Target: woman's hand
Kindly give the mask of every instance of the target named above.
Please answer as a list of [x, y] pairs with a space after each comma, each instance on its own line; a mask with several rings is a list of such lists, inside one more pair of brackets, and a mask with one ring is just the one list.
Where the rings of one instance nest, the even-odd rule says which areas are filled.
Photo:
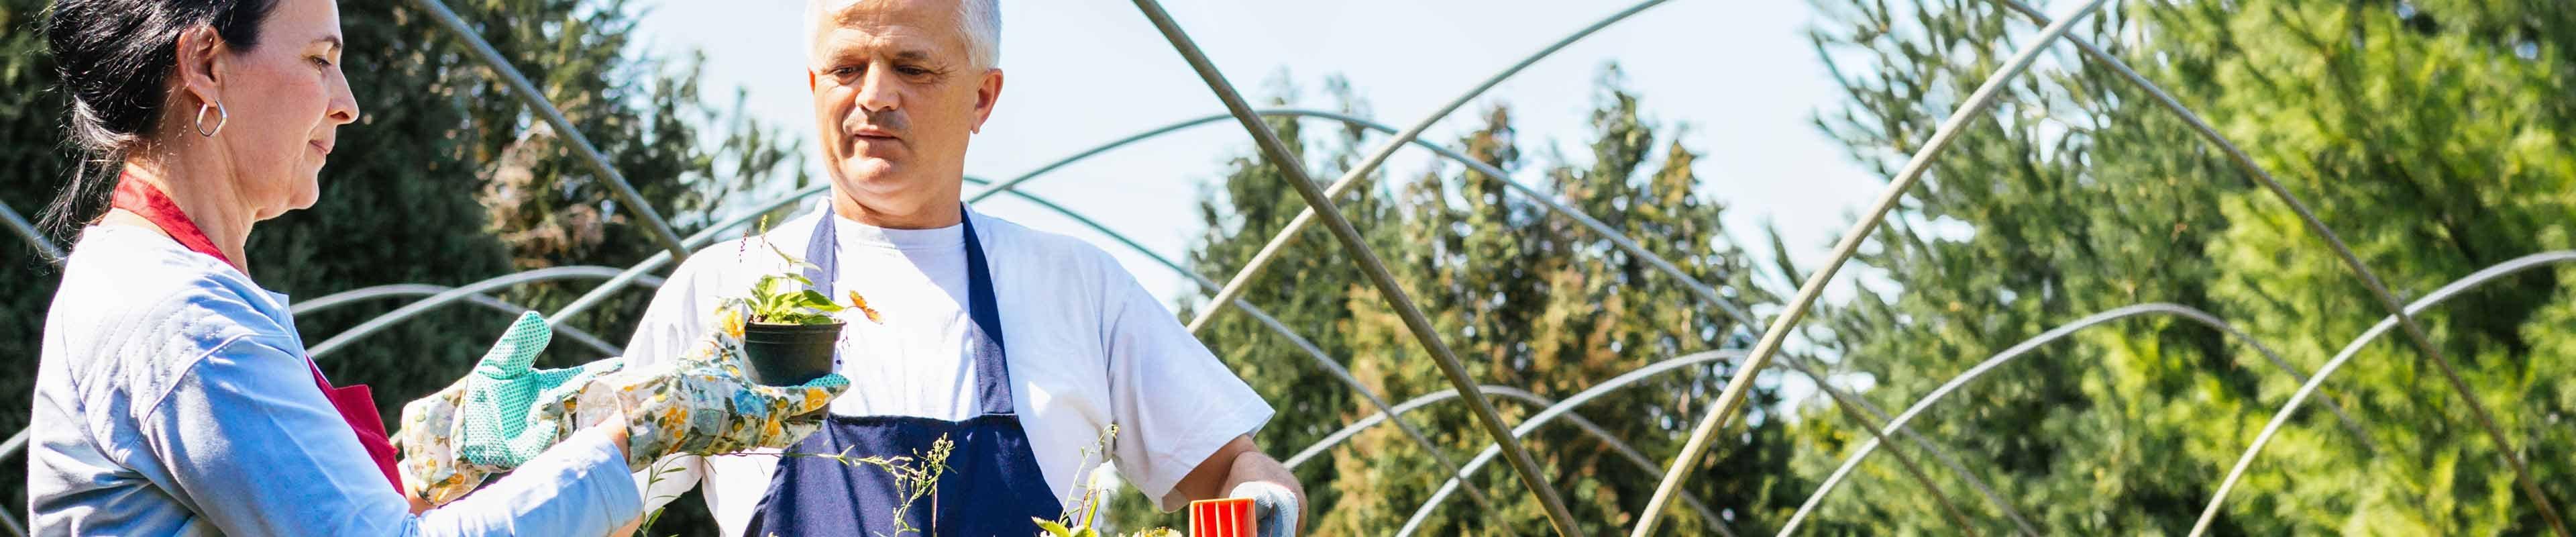
[[629, 445], [630, 435], [628, 431], [630, 424], [629, 416], [625, 411], [621, 410], [592, 426], [602, 428], [602, 432], [620, 452], [621, 456], [626, 456], [630, 450]]
[[[482, 358], [471, 373], [436, 394], [405, 404], [393, 441], [404, 455], [397, 468], [402, 475], [406, 496], [414, 500], [416, 510], [453, 501], [478, 487], [488, 476], [506, 473], [571, 435], [577, 427], [589, 422], [568, 422], [569, 413], [558, 405], [595, 377], [622, 369], [621, 359], [602, 360], [574, 368], [539, 370], [530, 366], [550, 341], [552, 329], [543, 317], [528, 311], [512, 324]], [[627, 434], [621, 426], [611, 436], [622, 445]]]

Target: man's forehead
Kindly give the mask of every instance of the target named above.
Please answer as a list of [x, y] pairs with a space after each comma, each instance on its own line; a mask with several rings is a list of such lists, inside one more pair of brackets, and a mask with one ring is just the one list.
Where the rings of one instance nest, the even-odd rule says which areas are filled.
[[820, 29], [907, 21], [953, 23], [960, 3], [954, 0], [808, 0], [807, 21], [809, 28]]

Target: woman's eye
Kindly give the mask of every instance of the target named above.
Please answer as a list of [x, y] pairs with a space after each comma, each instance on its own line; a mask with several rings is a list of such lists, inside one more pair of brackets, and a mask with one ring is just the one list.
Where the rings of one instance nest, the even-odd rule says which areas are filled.
[[309, 61], [318, 67], [322, 67], [326, 68], [332, 65], [328, 59], [320, 56], [316, 56], [309, 58]]

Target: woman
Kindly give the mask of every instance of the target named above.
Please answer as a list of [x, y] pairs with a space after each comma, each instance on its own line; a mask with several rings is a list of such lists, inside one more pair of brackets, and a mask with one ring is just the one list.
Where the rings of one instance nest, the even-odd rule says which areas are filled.
[[470, 496], [433, 509], [404, 497], [377, 408], [364, 386], [334, 387], [306, 357], [284, 298], [252, 282], [242, 247], [255, 222], [312, 205], [336, 129], [357, 120], [360, 113], [338, 63], [342, 42], [334, 0], [59, 0], [44, 29], [71, 101], [66, 135], [87, 157], [45, 219], [59, 233], [81, 227], [47, 320], [34, 405], [28, 491], [37, 535], [602, 535], [641, 516], [642, 499], [629, 476], [628, 427], [641, 436], [659, 433], [621, 411], [569, 435]]

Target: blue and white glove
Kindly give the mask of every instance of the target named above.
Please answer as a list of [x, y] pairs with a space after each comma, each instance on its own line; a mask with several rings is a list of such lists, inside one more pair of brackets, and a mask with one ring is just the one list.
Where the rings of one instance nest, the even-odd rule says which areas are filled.
[[1295, 494], [1286, 487], [1273, 483], [1261, 481], [1249, 481], [1236, 486], [1227, 496], [1234, 498], [1244, 498], [1253, 500], [1257, 536], [1262, 537], [1294, 537], [1301, 507]]
[[536, 312], [524, 312], [465, 379], [466, 387], [455, 440], [464, 459], [489, 471], [505, 472], [515, 468], [571, 433], [572, 425], [533, 410], [544, 402], [565, 399], [596, 377], [619, 370], [623, 360], [609, 359], [563, 369], [532, 369], [532, 362], [551, 340], [551, 325]]

